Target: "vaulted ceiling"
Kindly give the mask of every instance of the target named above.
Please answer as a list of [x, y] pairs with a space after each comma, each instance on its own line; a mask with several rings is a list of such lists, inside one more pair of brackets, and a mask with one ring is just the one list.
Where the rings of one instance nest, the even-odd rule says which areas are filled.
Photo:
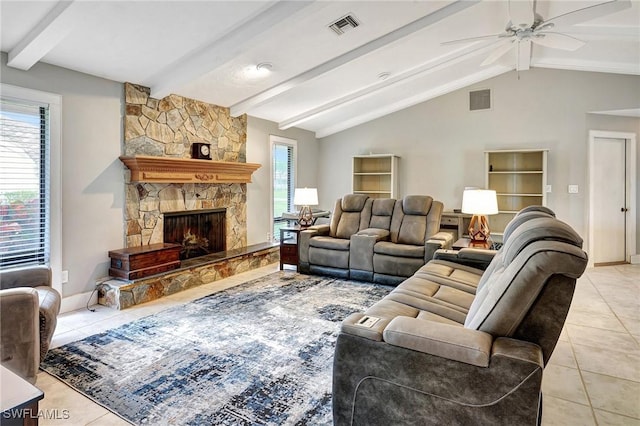
[[[122, 82], [126, 81], [150, 87], [152, 96], [159, 98], [174, 93], [231, 108], [232, 115], [246, 114], [276, 122], [282, 130], [293, 126], [314, 131], [319, 138], [515, 69], [525, 72], [530, 67], [539, 67], [640, 75], [640, 1], [521, 0], [407, 1], [70, 1], [0, 1], [0, 49], [9, 55], [8, 65], [26, 71], [39, 61]], [[531, 34], [504, 33], [508, 22], [546, 21], [559, 16], [552, 31], [583, 41], [584, 45], [563, 36], [549, 35], [531, 41]], [[582, 46], [572, 51], [544, 46], [553, 39]], [[339, 36], [329, 25], [349, 15], [356, 21], [343, 20], [343, 33]], [[497, 36], [447, 44], [442, 42], [486, 35]], [[561, 16], [588, 7], [578, 14]]]

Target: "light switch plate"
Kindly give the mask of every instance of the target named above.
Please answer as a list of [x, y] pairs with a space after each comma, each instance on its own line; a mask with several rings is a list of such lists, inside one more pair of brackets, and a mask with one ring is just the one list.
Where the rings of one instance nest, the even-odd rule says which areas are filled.
[[545, 190], [546, 193], [551, 193], [552, 191], [552, 185], [546, 185]]
[[63, 284], [68, 282], [69, 278], [68, 270], [63, 270], [61, 275], [61, 281]]
[[577, 185], [568, 185], [568, 193], [572, 194], [576, 194], [579, 193], [579, 186]]

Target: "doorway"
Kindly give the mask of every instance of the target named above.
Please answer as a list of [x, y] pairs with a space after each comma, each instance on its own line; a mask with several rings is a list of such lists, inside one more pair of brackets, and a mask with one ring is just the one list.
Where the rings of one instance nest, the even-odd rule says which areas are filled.
[[636, 134], [602, 131], [590, 131], [589, 138], [589, 245], [590, 263], [595, 266], [629, 263], [636, 247], [636, 150]]

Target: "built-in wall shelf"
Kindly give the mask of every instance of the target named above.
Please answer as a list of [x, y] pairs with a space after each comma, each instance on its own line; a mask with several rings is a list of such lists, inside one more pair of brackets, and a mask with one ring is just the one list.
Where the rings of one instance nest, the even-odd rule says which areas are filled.
[[486, 188], [496, 190], [499, 214], [489, 216], [489, 220], [492, 234], [497, 236], [501, 235], [506, 225], [519, 210], [531, 205], [546, 205], [547, 160], [548, 150], [544, 149], [527, 149], [519, 150], [485, 151], [486, 182]]
[[120, 156], [120, 160], [131, 170], [131, 182], [169, 183], [250, 183], [252, 175], [261, 165], [256, 163], [246, 163], [191, 159], [148, 156]]
[[352, 180], [352, 192], [355, 194], [365, 194], [373, 198], [396, 198], [399, 196], [397, 175], [398, 161], [399, 157], [391, 154], [372, 154], [368, 155], [358, 155], [353, 157]]

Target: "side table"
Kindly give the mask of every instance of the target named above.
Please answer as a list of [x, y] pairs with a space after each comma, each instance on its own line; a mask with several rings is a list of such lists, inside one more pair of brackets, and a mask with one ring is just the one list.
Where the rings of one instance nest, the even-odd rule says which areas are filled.
[[284, 264], [288, 264], [298, 266], [299, 259], [298, 250], [298, 241], [299, 233], [306, 228], [298, 226], [291, 227], [284, 227], [280, 228], [280, 270], [282, 270]]
[[488, 249], [491, 247], [491, 243], [485, 242], [473, 242], [468, 238], [461, 238], [454, 242], [452, 246], [453, 250], [459, 250], [463, 248], [475, 248]]
[[38, 425], [38, 402], [44, 398], [44, 393], [39, 389], [6, 368], [0, 365], [0, 380], [2, 388], [0, 402], [2, 414], [2, 425]]
[[459, 239], [463, 238], [463, 236], [468, 234], [468, 229], [472, 215], [470, 214], [451, 212], [453, 211], [444, 211], [441, 216], [440, 231], [447, 231], [455, 235], [454, 239]]

